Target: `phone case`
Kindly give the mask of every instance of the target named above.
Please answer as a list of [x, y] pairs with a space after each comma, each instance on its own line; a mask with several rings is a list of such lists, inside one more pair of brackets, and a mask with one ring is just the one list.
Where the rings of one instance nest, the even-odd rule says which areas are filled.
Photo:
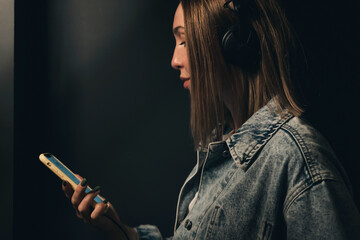
[[[45, 165], [52, 171], [61, 179], [68, 182], [72, 187], [74, 190], [76, 187], [80, 182], [80, 181], [72, 171], [53, 155], [49, 153], [41, 153], [39, 157], [40, 161]], [[94, 208], [96, 203], [99, 203], [105, 200], [104, 198], [99, 195], [97, 195], [94, 199], [93, 206]], [[84, 193], [88, 193], [92, 190], [88, 185]]]

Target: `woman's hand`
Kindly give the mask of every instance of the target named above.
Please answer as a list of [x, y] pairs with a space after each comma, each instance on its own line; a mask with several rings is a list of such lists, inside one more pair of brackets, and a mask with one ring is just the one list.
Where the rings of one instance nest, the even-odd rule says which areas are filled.
[[66, 196], [71, 202], [76, 212], [77, 217], [81, 219], [86, 223], [88, 223], [104, 232], [110, 239], [129, 240], [137, 239], [137, 235], [134, 229], [123, 224], [120, 220], [117, 213], [112, 204], [106, 201], [96, 204], [94, 209], [92, 206], [93, 199], [100, 193], [100, 187], [95, 187], [92, 191], [87, 194], [84, 192], [87, 187], [87, 180], [76, 174], [81, 183], [73, 190], [71, 186], [68, 182], [64, 181], [62, 185], [62, 188]]

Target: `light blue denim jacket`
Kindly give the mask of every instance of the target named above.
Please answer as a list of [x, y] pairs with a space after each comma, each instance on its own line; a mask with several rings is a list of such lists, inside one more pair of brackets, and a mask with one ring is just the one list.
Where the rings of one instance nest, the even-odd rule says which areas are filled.
[[[347, 176], [328, 143], [316, 130], [303, 120], [289, 113], [285, 113], [280, 117], [272, 100], [248, 119], [238, 131], [224, 141], [210, 143], [207, 150], [198, 151], [197, 164], [189, 175], [180, 191], [176, 215], [174, 235], [168, 239], [174, 240], [207, 239], [244, 239], [248, 240], [259, 239], [360, 239], [360, 220], [359, 213], [352, 198], [350, 185]], [[150, 225], [141, 225], [135, 228], [138, 233], [139, 239], [162, 239], [162, 235], [156, 226]], [[188, 206], [198, 191], [194, 207], [188, 213]]]

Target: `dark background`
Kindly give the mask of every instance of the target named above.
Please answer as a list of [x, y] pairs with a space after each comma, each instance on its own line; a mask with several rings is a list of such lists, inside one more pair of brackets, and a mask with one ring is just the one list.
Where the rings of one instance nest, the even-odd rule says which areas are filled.
[[[72, 1], [68, 0], [36, 1], [18, 0], [14, 2], [2, 0], [0, 16], [5, 19], [0, 25], [1, 43], [1, 93], [1, 160], [3, 191], [10, 197], [0, 200], [3, 209], [1, 239], [11, 239], [11, 223], [13, 218], [13, 239], [33, 237], [40, 239], [104, 239], [100, 233], [76, 218], [73, 208], [62, 193], [60, 180], [37, 159], [41, 152], [51, 152], [73, 170], [88, 179], [90, 186], [102, 185], [102, 195], [108, 198], [116, 207], [122, 220], [132, 226], [149, 223], [157, 225], [166, 237], [172, 234], [178, 193], [188, 173], [196, 161], [189, 129], [189, 94], [182, 87], [178, 72], [171, 69], [170, 64], [174, 43], [171, 30], [173, 15], [178, 2], [166, 0], [135, 0], [131, 1], [101, 0]], [[356, 203], [360, 206], [358, 169], [359, 165], [358, 149], [360, 132], [358, 127], [359, 85], [360, 22], [358, 1], [316, 1], [293, 1], [283, 1], [289, 17], [307, 54], [309, 78], [303, 83], [307, 99], [307, 117], [328, 139], [336, 151], [352, 180]], [[15, 43], [15, 53], [11, 53]], [[15, 9], [15, 29], [14, 24], [14, 5]]]
[[14, 0], [0, 0], [0, 181], [1, 185], [0, 200], [0, 239], [11, 239], [12, 233], [12, 222], [13, 218], [12, 211], [13, 201], [12, 203], [13, 187], [13, 107], [14, 109], [13, 102], [13, 67], [14, 31]]

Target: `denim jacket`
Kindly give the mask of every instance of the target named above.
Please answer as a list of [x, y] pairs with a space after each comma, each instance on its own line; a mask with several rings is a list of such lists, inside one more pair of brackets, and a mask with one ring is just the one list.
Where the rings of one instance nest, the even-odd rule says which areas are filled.
[[[210, 143], [206, 150], [198, 151], [197, 163], [189, 175], [180, 191], [175, 222], [174, 235], [168, 239], [174, 240], [183, 239], [187, 240], [194, 239], [301, 239], [360, 239], [360, 216], [352, 198], [350, 185], [345, 172], [328, 143], [316, 130], [303, 120], [288, 113], [277, 114], [273, 99], [268, 104], [254, 114], [232, 135], [224, 141]], [[161, 233], [155, 225], [141, 225], [135, 228], [140, 239], [162, 239]], [[189, 204], [194, 198], [195, 202], [192, 209], [188, 211]]]

